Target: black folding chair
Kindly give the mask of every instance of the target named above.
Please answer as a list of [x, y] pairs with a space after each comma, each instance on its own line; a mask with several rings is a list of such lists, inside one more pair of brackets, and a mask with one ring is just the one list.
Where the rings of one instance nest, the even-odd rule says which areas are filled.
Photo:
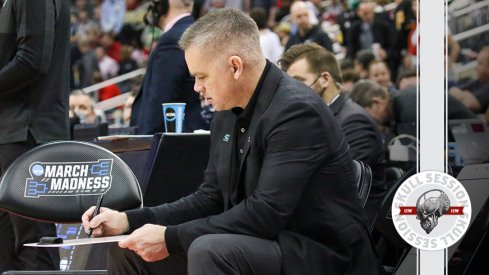
[[[81, 223], [81, 216], [90, 206], [94, 205], [100, 196], [104, 195], [103, 206], [121, 211], [141, 207], [143, 202], [141, 190], [137, 180], [130, 168], [117, 156], [108, 150], [90, 143], [75, 141], [62, 141], [47, 143], [31, 150], [22, 155], [7, 169], [0, 181], [0, 209], [11, 213], [42, 222], [59, 223]], [[81, 271], [76, 274], [99, 274], [104, 271]], [[38, 272], [37, 274], [57, 274], [62, 271], [43, 273]], [[28, 273], [15, 273], [10, 272], [6, 274], [30, 274]], [[63, 274], [73, 274], [74, 270]]]

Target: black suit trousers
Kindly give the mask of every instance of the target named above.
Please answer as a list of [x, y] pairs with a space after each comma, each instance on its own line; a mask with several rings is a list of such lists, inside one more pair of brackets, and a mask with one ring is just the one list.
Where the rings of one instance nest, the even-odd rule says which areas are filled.
[[[60, 263], [59, 249], [55, 248], [36, 248], [23, 246], [24, 243], [38, 242], [41, 237], [46, 236], [56, 236], [56, 229], [54, 224], [42, 223], [30, 220], [2, 211], [0, 211], [0, 242], [1, 246], [0, 253], [0, 273], [9, 270], [59, 270], [59, 261]], [[5, 144], [0, 144], [0, 176], [17, 157], [36, 146], [34, 140], [29, 133], [28, 141]]]
[[193, 241], [190, 247], [187, 255], [177, 254], [171, 255], [167, 258], [163, 260], [149, 263], [145, 261], [135, 253], [127, 249], [121, 249], [115, 245], [109, 250], [109, 274], [134, 274], [149, 275], [153, 274], [172, 275], [206, 275], [210, 274], [217, 275], [245, 274], [252, 275], [277, 275], [281, 274], [282, 266], [282, 256], [280, 248], [277, 242], [249, 236], [232, 234], [210, 234], [201, 236]]

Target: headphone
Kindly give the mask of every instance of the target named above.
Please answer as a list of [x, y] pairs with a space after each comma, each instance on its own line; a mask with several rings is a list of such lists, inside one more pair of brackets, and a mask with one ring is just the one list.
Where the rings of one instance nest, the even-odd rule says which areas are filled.
[[169, 10], [169, 0], [152, 0], [148, 7], [146, 14], [145, 14], [143, 19], [145, 24], [148, 25], [153, 26], [157, 26], [159, 18], [167, 14]]

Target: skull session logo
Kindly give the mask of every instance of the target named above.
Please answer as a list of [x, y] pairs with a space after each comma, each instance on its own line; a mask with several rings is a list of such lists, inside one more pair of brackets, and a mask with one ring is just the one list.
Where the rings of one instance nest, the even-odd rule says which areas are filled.
[[24, 197], [38, 198], [41, 196], [61, 196], [84, 195], [104, 194], [110, 189], [112, 180], [112, 169], [113, 159], [103, 159], [98, 161], [90, 162], [35, 162], [30, 165], [29, 170], [31, 177], [26, 179], [25, 192]]
[[464, 234], [468, 228], [471, 214], [471, 208], [470, 199], [463, 185], [454, 178], [447, 174], [435, 171], [426, 171], [412, 176], [401, 184], [394, 197], [392, 207], [392, 218], [397, 231], [404, 240], [414, 247], [425, 250], [438, 250], [447, 248], [459, 240]]

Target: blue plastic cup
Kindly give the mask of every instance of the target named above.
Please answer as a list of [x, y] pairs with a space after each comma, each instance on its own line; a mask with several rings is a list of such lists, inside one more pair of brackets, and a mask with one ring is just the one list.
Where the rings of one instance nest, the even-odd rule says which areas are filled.
[[162, 103], [163, 114], [165, 127], [165, 132], [170, 133], [182, 133], [183, 127], [184, 116], [186, 103]]

